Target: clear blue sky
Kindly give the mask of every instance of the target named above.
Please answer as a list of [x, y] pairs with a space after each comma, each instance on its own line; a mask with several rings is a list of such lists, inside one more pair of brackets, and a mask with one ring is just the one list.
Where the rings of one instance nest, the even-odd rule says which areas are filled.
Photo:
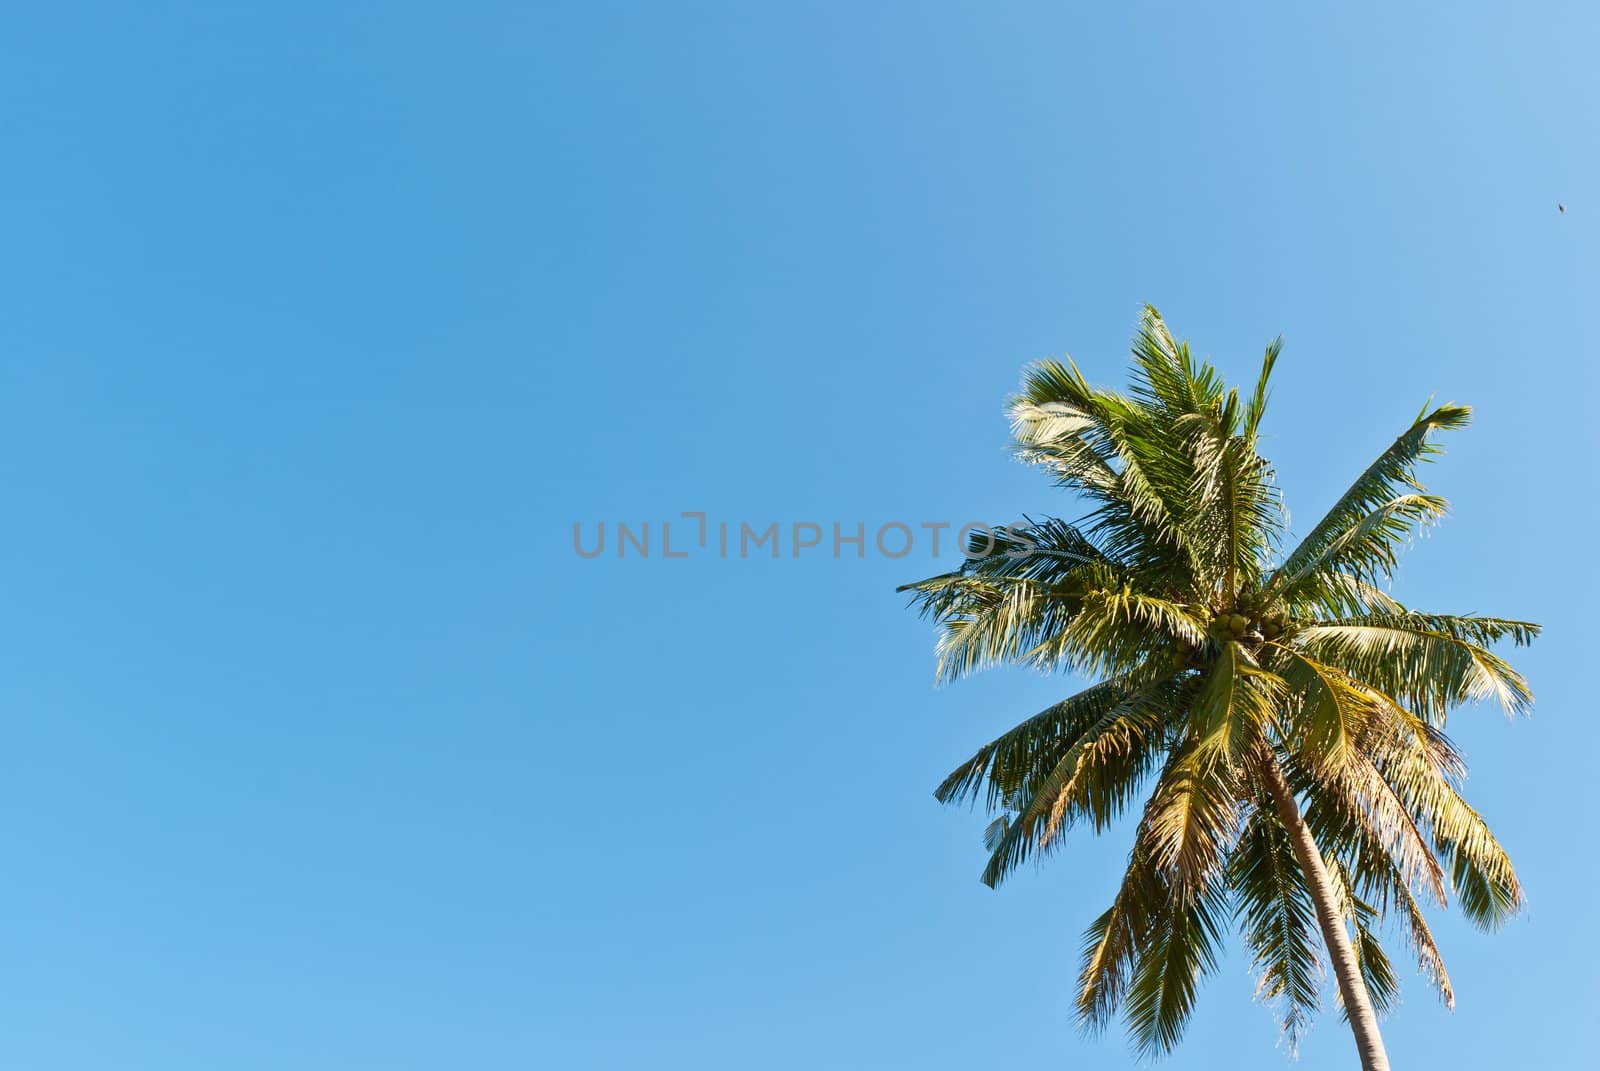
[[[982, 816], [937, 808], [929, 790], [973, 745], [1080, 683], [1005, 671], [935, 690], [930, 632], [891, 589], [954, 558], [648, 559], [576, 558], [572, 522], [655, 521], [694, 509], [731, 522], [993, 520], [1076, 508], [1005, 454], [1001, 403], [1028, 359], [1071, 352], [1094, 379], [1119, 382], [1137, 306], [1148, 300], [1236, 379], [1250, 375], [1268, 338], [1288, 337], [1267, 432], [1297, 521], [1311, 519], [1433, 394], [1479, 407], [1432, 478], [1457, 512], [1408, 558], [1399, 594], [1423, 606], [1536, 618], [1548, 635], [1523, 661], [1540, 701], [1529, 723], [1466, 710], [1453, 725], [1473, 761], [1472, 793], [1520, 862], [1533, 907], [1495, 938], [1438, 921], [1460, 1002], [1449, 1016], [1413, 974], [1386, 1032], [1396, 1067], [1587, 1067], [1595, 1012], [1596, 738], [1590, 621], [1600, 234], [1600, 18], [1592, 4], [1463, 4], [1417, 16], [1384, 5], [744, 4], [64, 4], [13, 5], [1, 36], [0, 485], [4, 487], [0, 628], [0, 1065], [43, 1069], [836, 1068], [1130, 1065], [1125, 1038], [1079, 1039], [1068, 1014], [1081, 930], [1106, 903], [1127, 841], [1087, 840], [996, 893], [980, 886]], [[1286, 1067], [1237, 953], [1209, 982], [1176, 1069]], [[1298, 1066], [1348, 1068], [1352, 1042], [1325, 1013]]]

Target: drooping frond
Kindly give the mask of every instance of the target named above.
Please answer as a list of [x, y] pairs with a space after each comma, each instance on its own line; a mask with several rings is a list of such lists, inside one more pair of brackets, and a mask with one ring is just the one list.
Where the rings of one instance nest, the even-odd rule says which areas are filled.
[[1140, 824], [1122, 883], [1112, 904], [1086, 931], [1078, 1006], [1080, 1021], [1089, 1030], [1102, 1028], [1121, 1005], [1136, 1045], [1147, 1055], [1168, 1051], [1176, 1044], [1191, 1012], [1200, 976], [1214, 967], [1227, 907], [1227, 885], [1223, 879], [1175, 889], [1152, 852], [1154, 799]]
[[1362, 978], [1375, 1009], [1380, 1015], [1386, 1013], [1398, 998], [1399, 984], [1392, 963], [1382, 945], [1379, 933], [1381, 918], [1373, 906], [1358, 898], [1353, 901], [1352, 911], [1349, 917], [1354, 936], [1353, 944]]
[[1285, 1037], [1293, 1049], [1320, 1004], [1321, 957], [1315, 909], [1288, 836], [1269, 806], [1255, 808], [1230, 859], [1228, 881], [1234, 893], [1238, 920], [1258, 974], [1257, 996], [1278, 1008]]
[[[1382, 959], [1382, 968], [1368, 973], [1366, 945], [1381, 953], [1376, 922], [1392, 912], [1414, 953], [1420, 973], [1431, 983], [1447, 1007], [1454, 1008], [1453, 990], [1441, 956], [1419, 902], [1392, 862], [1380, 856], [1362, 859], [1365, 866], [1388, 872], [1381, 881], [1373, 882], [1386, 889], [1387, 907], [1353, 900], [1361, 906], [1353, 912], [1352, 922], [1357, 932], [1356, 949], [1362, 960], [1363, 977], [1380, 1011], [1392, 1001], [1398, 987], [1386, 956]], [[1349, 880], [1345, 864], [1341, 861], [1336, 869], [1348, 890]]]
[[1408, 888], [1425, 890], [1442, 907], [1446, 901], [1445, 876], [1421, 828], [1405, 802], [1363, 753], [1356, 751], [1350, 761], [1336, 770], [1314, 761], [1290, 760], [1290, 779], [1307, 797], [1306, 818], [1320, 843], [1348, 864], [1353, 875], [1381, 900], [1393, 891], [1385, 884], [1392, 873], [1398, 874]]
[[1447, 1007], [1453, 1008], [1455, 1003], [1453, 989], [1441, 955], [1420, 906], [1410, 892], [1402, 885], [1397, 885], [1401, 921], [1417, 959], [1419, 970], [1433, 985]]
[[1167, 895], [1165, 887], [1148, 853], [1136, 838], [1122, 882], [1112, 903], [1089, 927], [1084, 933], [1079, 993], [1076, 1002], [1079, 1020], [1084, 1029], [1092, 1031], [1102, 1029], [1115, 1014], [1123, 1000], [1141, 943], [1159, 914]]
[[1398, 800], [1419, 826], [1427, 828], [1443, 865], [1448, 869], [1451, 886], [1466, 917], [1481, 928], [1495, 929], [1519, 911], [1524, 901], [1522, 889], [1509, 857], [1479, 813], [1462, 798], [1456, 786], [1458, 763], [1447, 767], [1434, 758], [1438, 746], [1430, 737], [1411, 747], [1392, 748], [1379, 753], [1375, 766]]
[[1419, 764], [1430, 776], [1444, 779], [1453, 784], [1465, 778], [1467, 769], [1464, 758], [1441, 727], [1434, 725], [1402, 706], [1390, 696], [1364, 683], [1354, 682], [1370, 702], [1365, 711], [1367, 715], [1358, 745], [1373, 762], [1388, 772], [1400, 765]]
[[[1352, 946], [1363, 983], [1376, 1012], [1382, 1014], [1393, 1004], [1398, 992], [1398, 984], [1391, 962], [1382, 947], [1378, 932], [1383, 913], [1357, 893], [1355, 884], [1343, 860], [1335, 857], [1327, 860], [1328, 875], [1338, 909], [1352, 936]], [[1336, 1002], [1344, 1018], [1349, 1019], [1342, 992], [1335, 989]]]
[[1001, 799], [1017, 791], [1023, 780], [1042, 765], [1055, 766], [1062, 751], [1071, 746], [1107, 712], [1127, 699], [1133, 690], [1124, 681], [1114, 680], [1103, 682], [1052, 705], [984, 746], [947, 776], [935, 791], [935, 798], [946, 804], [977, 799], [987, 785], [989, 808], [995, 807]]
[[1449, 865], [1452, 886], [1465, 917], [1481, 929], [1496, 930], [1520, 911], [1525, 902], [1523, 891], [1508, 857], [1479, 815], [1458, 798], [1451, 824], [1460, 830], [1459, 836], [1440, 835], [1441, 823], [1436, 821], [1433, 826], [1441, 854]]
[[1005, 824], [993, 823], [986, 846], [991, 853], [981, 879], [993, 888], [1036, 852], [1052, 848], [1064, 830], [1081, 818], [1089, 818], [1098, 833], [1118, 816], [1162, 751], [1177, 698], [1190, 686], [1188, 681], [1171, 677], [1133, 690], [1127, 690], [1063, 747], [1039, 749], [1028, 766], [1006, 772], [1000, 800], [1011, 814], [1004, 816]]
[[1270, 644], [1272, 652], [1279, 655], [1277, 669], [1297, 703], [1286, 727], [1301, 738], [1295, 742], [1295, 750], [1306, 759], [1336, 770], [1348, 762], [1357, 743], [1357, 736], [1373, 702], [1372, 698], [1340, 671], [1320, 663], [1289, 646]]
[[1227, 913], [1226, 884], [1219, 880], [1198, 888], [1175, 889], [1164, 898], [1135, 962], [1124, 1011], [1129, 1030], [1138, 1051], [1145, 1056], [1163, 1055], [1175, 1048], [1192, 1012], [1200, 978], [1214, 968]]
[[1232, 846], [1238, 827], [1240, 787], [1237, 766], [1207, 754], [1193, 740], [1174, 750], [1172, 758], [1153, 791], [1145, 819], [1149, 850], [1156, 864], [1174, 887], [1203, 888], [1215, 878]]

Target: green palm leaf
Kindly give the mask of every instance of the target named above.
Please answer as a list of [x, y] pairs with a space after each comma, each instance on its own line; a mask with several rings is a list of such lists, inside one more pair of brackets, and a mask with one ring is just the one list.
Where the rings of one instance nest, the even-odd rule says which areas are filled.
[[1236, 895], [1236, 915], [1246, 944], [1252, 954], [1259, 979], [1257, 995], [1280, 1008], [1283, 1034], [1293, 1048], [1309, 1025], [1312, 1016], [1320, 1005], [1321, 957], [1316, 930], [1315, 910], [1285, 829], [1268, 807], [1255, 809], [1230, 860], [1229, 881]]

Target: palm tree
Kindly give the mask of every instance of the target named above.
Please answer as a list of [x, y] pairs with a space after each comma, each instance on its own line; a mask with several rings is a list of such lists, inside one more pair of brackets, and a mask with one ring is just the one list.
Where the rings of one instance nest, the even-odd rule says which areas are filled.
[[1074, 672], [1100, 682], [1044, 710], [978, 750], [936, 789], [945, 804], [982, 799], [997, 816], [987, 830], [984, 881], [993, 887], [1027, 860], [1055, 849], [1074, 824], [1104, 832], [1132, 802], [1143, 801], [1120, 891], [1086, 932], [1077, 1009], [1085, 1028], [1102, 1028], [1120, 1007], [1141, 1055], [1168, 1051], [1177, 1043], [1230, 920], [1252, 954], [1262, 997], [1278, 1007], [1291, 1045], [1318, 1007], [1322, 939], [1366, 1071], [1389, 1067], [1376, 1020], [1396, 996], [1396, 974], [1378, 938], [1381, 923], [1394, 918], [1447, 1005], [1453, 992], [1421, 907], [1453, 894], [1472, 923], [1494, 929], [1518, 911], [1524, 896], [1507, 854], [1459, 791], [1464, 761], [1444, 731], [1447, 712], [1468, 701], [1494, 699], [1513, 715], [1533, 701], [1525, 680], [1489, 648], [1500, 639], [1527, 645], [1540, 629], [1520, 620], [1414, 612], [1382, 590], [1408, 537], [1447, 510], [1415, 477], [1437, 431], [1465, 426], [1470, 410], [1450, 404], [1422, 412], [1291, 551], [1280, 555], [1286, 525], [1271, 466], [1256, 450], [1278, 341], [1267, 348], [1259, 380], [1246, 399], [1173, 339], [1156, 310], [1146, 309], [1133, 342], [1134, 380], [1128, 394], [1092, 387], [1070, 361], [1031, 366], [1011, 409], [1019, 455], [1088, 499], [1091, 510], [1079, 525], [1052, 519], [974, 535], [960, 569], [906, 586], [916, 607], [940, 625], [939, 674], [947, 680], [1000, 663]]

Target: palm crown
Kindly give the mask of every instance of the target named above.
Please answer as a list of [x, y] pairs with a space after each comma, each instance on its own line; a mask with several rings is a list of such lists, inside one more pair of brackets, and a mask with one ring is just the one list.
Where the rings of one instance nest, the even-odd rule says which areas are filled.
[[1155, 309], [1146, 309], [1133, 343], [1134, 379], [1127, 394], [1092, 387], [1070, 361], [1033, 365], [1011, 407], [1018, 454], [1086, 498], [1092, 508], [1083, 522], [1037, 521], [974, 540], [960, 569], [903, 588], [940, 627], [939, 673], [948, 680], [998, 662], [1072, 671], [1101, 682], [1048, 708], [981, 748], [938, 786], [939, 801], [984, 800], [998, 815], [987, 831], [984, 882], [995, 886], [1026, 860], [1055, 848], [1075, 823], [1103, 832], [1129, 805], [1143, 802], [1120, 891], [1086, 933], [1077, 1010], [1086, 1026], [1103, 1026], [1120, 1008], [1141, 1051], [1164, 1052], [1176, 1043], [1229, 922], [1237, 925], [1259, 971], [1261, 995], [1279, 1007], [1292, 1041], [1318, 1006], [1322, 947], [1326, 947], [1366, 1068], [1387, 1067], [1375, 1021], [1396, 995], [1396, 975], [1378, 938], [1382, 922], [1392, 918], [1447, 1003], [1452, 990], [1421, 907], [1454, 896], [1473, 923], [1494, 928], [1517, 911], [1524, 897], [1507, 854], [1459, 791], [1464, 761], [1444, 732], [1447, 711], [1470, 700], [1495, 699], [1510, 713], [1525, 712], [1533, 698], [1523, 678], [1489, 648], [1500, 639], [1526, 645], [1539, 631], [1527, 621], [1414, 612], [1381, 589], [1411, 533], [1443, 515], [1447, 504], [1417, 482], [1416, 466], [1438, 450], [1432, 433], [1466, 425], [1470, 410], [1452, 404], [1425, 411], [1355, 482], [1298, 544], [1284, 553], [1285, 519], [1271, 466], [1258, 452], [1257, 436], [1280, 343], [1269, 345], [1255, 389], [1245, 398], [1172, 338]]

